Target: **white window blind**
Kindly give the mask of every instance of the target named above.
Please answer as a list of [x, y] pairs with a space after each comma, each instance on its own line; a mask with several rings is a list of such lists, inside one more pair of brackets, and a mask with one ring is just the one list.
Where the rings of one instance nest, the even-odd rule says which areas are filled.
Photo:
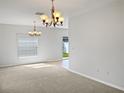
[[38, 42], [38, 38], [36, 37], [32, 37], [28, 35], [22, 34], [18, 34], [17, 37], [18, 51], [18, 57], [26, 57], [33, 56], [37, 56]]

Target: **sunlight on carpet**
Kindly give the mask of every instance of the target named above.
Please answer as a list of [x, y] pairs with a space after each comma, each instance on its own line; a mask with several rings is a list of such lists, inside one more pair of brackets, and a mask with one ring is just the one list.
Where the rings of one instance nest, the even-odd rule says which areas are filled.
[[28, 65], [24, 65], [24, 67], [34, 68], [38, 68], [49, 67], [53, 67], [55, 65], [51, 65], [42, 63], [40, 64], [36, 64]]

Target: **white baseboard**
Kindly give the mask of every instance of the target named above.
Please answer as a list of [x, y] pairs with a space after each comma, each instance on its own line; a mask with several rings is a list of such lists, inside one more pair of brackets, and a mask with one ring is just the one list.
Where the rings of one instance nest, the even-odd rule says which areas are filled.
[[101, 83], [114, 88], [124, 91], [124, 88], [119, 86], [115, 85], [112, 84], [101, 80], [87, 75], [85, 74], [80, 73], [75, 71], [68, 68], [64, 68], [71, 72], [79, 75], [87, 78]]
[[26, 63], [18, 64], [5, 65], [0, 66], [0, 68], [12, 67], [17, 66], [23, 65], [34, 64], [42, 63], [53, 62], [59, 62], [63, 60], [61, 59], [57, 59], [59, 60], [49, 60], [37, 62]]

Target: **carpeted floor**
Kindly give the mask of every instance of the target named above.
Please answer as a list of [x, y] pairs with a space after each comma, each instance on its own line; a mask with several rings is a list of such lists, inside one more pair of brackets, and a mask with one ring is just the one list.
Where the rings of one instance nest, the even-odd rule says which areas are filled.
[[113, 88], [109, 87], [97, 82], [93, 81], [70, 72], [63, 68], [59, 65], [46, 63], [40, 63], [42, 64], [37, 64], [18, 66], [14, 67], [4, 68], [0, 69], [0, 93], [124, 93], [124, 92]]

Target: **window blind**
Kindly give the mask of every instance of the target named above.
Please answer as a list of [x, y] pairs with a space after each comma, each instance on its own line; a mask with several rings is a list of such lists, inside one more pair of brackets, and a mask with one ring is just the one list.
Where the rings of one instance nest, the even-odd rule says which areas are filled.
[[17, 36], [18, 51], [18, 57], [26, 57], [33, 56], [37, 56], [38, 42], [38, 38], [36, 37], [32, 37], [28, 35], [23, 34], [20, 34], [18, 35]]

